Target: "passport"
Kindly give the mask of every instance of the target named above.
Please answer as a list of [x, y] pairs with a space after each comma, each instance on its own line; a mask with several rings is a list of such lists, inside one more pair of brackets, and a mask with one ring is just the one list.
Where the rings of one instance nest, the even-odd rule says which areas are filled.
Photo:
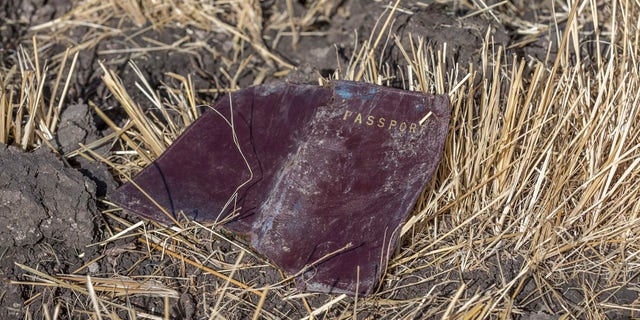
[[[367, 295], [373, 292], [395, 249], [400, 230], [441, 159], [450, 118], [448, 97], [385, 87], [361, 82], [333, 81], [323, 86], [283, 83], [254, 86], [226, 95], [183, 132], [159, 158], [116, 191], [111, 200], [123, 208], [146, 218], [165, 224], [185, 216], [196, 221], [217, 223], [223, 231], [236, 236], [295, 279], [300, 291]], [[172, 217], [167, 216], [157, 205], [163, 207]]]

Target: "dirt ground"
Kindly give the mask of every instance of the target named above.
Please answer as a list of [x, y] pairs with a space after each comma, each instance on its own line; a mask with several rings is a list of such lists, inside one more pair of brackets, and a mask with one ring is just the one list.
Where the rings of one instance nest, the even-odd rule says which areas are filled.
[[[120, 219], [136, 223], [139, 218], [117, 210], [104, 214], [112, 208], [104, 202], [120, 183], [118, 176], [105, 165], [79, 157], [60, 157], [78, 148], [78, 143], [87, 144], [110, 135], [114, 130], [89, 106], [91, 101], [121, 127], [125, 125], [126, 115], [101, 77], [104, 73], [101, 63], [117, 73], [126, 87], [133, 87], [142, 75], [154, 90], [169, 86], [180, 87], [180, 82], [168, 73], [190, 76], [199, 100], [213, 103], [220, 95], [215, 89], [247, 87], [253, 84], [286, 81], [317, 83], [319, 77], [343, 72], [362, 43], [382, 25], [380, 18], [391, 6], [379, 1], [344, 0], [336, 2], [309, 22], [298, 36], [267, 27], [261, 36], [265, 48], [285, 62], [281, 64], [247, 43], [240, 51], [234, 45], [234, 34], [219, 30], [201, 30], [194, 26], [174, 24], [154, 27], [149, 20], [139, 22], [115, 12], [100, 28], [113, 29], [80, 50], [55, 135], [49, 142], [60, 153], [54, 154], [47, 146], [25, 152], [18, 147], [0, 144], [0, 312], [0, 319], [43, 318], [58, 305], [63, 310], [58, 319], [91, 318], [92, 302], [76, 295], [76, 290], [85, 290], [82, 275], [90, 274], [97, 278], [139, 280], [151, 275], [161, 275], [163, 280], [155, 290], [166, 290], [172, 319], [202, 319], [208, 316], [212, 305], [221, 306], [204, 298], [203, 292], [219, 290], [226, 283], [199, 268], [151, 249], [132, 237], [120, 239], [105, 246], [95, 245], [127, 226]], [[512, 60], [526, 59], [525, 74], [532, 74], [536, 60], [548, 66], [555, 60], [558, 48], [556, 23], [549, 15], [551, 0], [532, 4], [525, 1], [509, 1], [504, 16], [497, 18], [485, 13], [468, 15], [476, 11], [463, 1], [405, 1], [395, 16], [387, 34], [397, 34], [397, 41], [408, 48], [418, 35], [434, 49], [441, 49], [446, 42], [446, 60], [449, 65], [459, 64], [461, 73], [473, 68], [482, 74], [484, 39], [507, 50], [502, 54]], [[446, 270], [431, 265], [427, 256], [422, 269], [405, 272], [406, 277], [381, 283], [379, 301], [361, 300], [358, 318], [430, 318], [429, 304], [452, 299], [464, 284], [465, 292], [479, 293], [521, 278], [520, 289], [512, 302], [517, 311], [505, 318], [530, 319], [555, 319], [569, 311], [554, 300], [534, 299], [539, 283], [532, 277], [519, 275], [525, 258], [508, 250], [501, 250], [479, 267], [462, 271]], [[79, 2], [56, 0], [1, 0], [0, 5], [0, 66], [6, 71], [19, 64], [21, 48], [33, 49], [33, 37], [38, 38], [40, 61], [48, 60], [51, 68], [61, 63], [60, 56], [66, 48], [89, 42], [92, 21], [55, 30], [45, 24], [65, 17]], [[197, 245], [228, 264], [215, 267], [226, 270], [242, 259], [242, 264], [257, 267], [238, 270], [234, 277], [257, 287], [280, 282], [282, 275], [259, 259], [249, 255], [242, 257], [233, 245], [201, 230], [189, 235], [200, 240]], [[303, 318], [332, 298], [325, 295], [312, 295], [306, 298], [308, 305], [281, 298], [292, 290], [285, 285], [280, 292], [268, 295], [261, 305], [265, 318]], [[584, 303], [584, 280], [595, 288], [605, 285], [605, 280], [585, 271], [571, 279], [546, 279], [560, 284], [555, 293], [578, 306]], [[120, 301], [149, 318], [161, 318], [168, 303], [156, 297], [137, 295]], [[620, 305], [638, 304], [638, 286], [632, 285], [601, 291], [597, 302], [614, 302]], [[383, 37], [386, 44], [379, 52], [381, 63], [394, 69], [405, 64], [402, 52], [391, 37]], [[260, 297], [235, 291], [239, 300], [249, 301], [224, 313], [226, 317], [240, 319], [251, 317]], [[411, 315], [400, 309], [384, 316], [385, 303], [402, 300], [420, 301], [427, 292], [430, 298]], [[80, 275], [65, 286], [34, 286], [29, 283], [42, 275]], [[259, 1], [264, 24], [281, 12], [287, 12], [287, 1]], [[300, 0], [290, 2], [295, 16], [304, 16], [313, 2]], [[614, 319], [631, 317], [635, 313], [627, 309], [610, 309], [603, 316]], [[146, 108], [151, 107], [147, 99], [139, 90], [130, 90], [131, 99]], [[534, 36], [520, 32], [525, 24], [547, 26]], [[108, 155], [119, 147], [108, 143], [95, 150], [99, 154]], [[319, 314], [325, 318], [339, 318], [345, 315], [329, 312]], [[142, 74], [136, 74], [129, 64], [133, 60]], [[579, 50], [593, 53], [593, 47], [583, 46]], [[120, 317], [131, 318], [132, 314], [121, 310]], [[296, 70], [285, 68], [284, 63], [296, 66]], [[230, 76], [224, 70], [240, 70]], [[401, 81], [391, 81], [390, 85], [401, 86]], [[564, 26], [561, 20], [557, 27], [561, 32]]]

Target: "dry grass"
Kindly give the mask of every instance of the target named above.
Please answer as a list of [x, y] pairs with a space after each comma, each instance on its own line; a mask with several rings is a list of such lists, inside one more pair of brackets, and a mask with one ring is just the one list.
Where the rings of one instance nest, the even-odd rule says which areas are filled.
[[[251, 317], [272, 319], [295, 318], [300, 311], [308, 318], [351, 318], [366, 317], [402, 319], [425, 318], [511, 318], [534, 306], [538, 310], [557, 310], [568, 318], [601, 318], [607, 311], [626, 310], [638, 317], [640, 303], [621, 304], [612, 297], [623, 287], [638, 291], [640, 232], [640, 150], [640, 79], [638, 63], [640, 32], [636, 23], [640, 8], [635, 1], [586, 1], [556, 7], [555, 19], [566, 24], [558, 36], [560, 53], [546, 64], [508, 56], [502, 48], [493, 47], [487, 35], [480, 66], [470, 66], [468, 74], [443, 60], [444, 54], [416, 38], [412, 46], [403, 50], [407, 66], [397, 71], [380, 63], [379, 46], [400, 44], [386, 30], [391, 20], [381, 17], [376, 33], [356, 50], [350, 65], [335, 77], [381, 83], [398, 76], [410, 89], [449, 94], [452, 102], [452, 121], [442, 163], [403, 230], [402, 242], [381, 283], [379, 292], [367, 298], [301, 294], [292, 290], [273, 267], [208, 226], [192, 222], [167, 228], [148, 222], [134, 224], [117, 216], [117, 208], [104, 211], [113, 235], [97, 245], [119, 248], [123, 240], [137, 243], [138, 250], [126, 247], [93, 259], [115, 259], [124, 251], [138, 259], [122, 278], [111, 276], [48, 275], [22, 265], [33, 286], [49, 286], [72, 291], [77, 299], [64, 307], [70, 312], [107, 320], [124, 316], [156, 319], [169, 318], [169, 307], [176, 304], [178, 292], [188, 289], [199, 302], [200, 312], [211, 319]], [[95, 108], [115, 133], [109, 137], [119, 150], [105, 157], [84, 149], [84, 154], [109, 164], [123, 181], [155, 159], [198, 114], [199, 97], [186, 76], [172, 75], [181, 86], [155, 91], [141, 77], [135, 89], [119, 81], [116, 74], [105, 64], [103, 81], [130, 118], [120, 127]], [[230, 1], [219, 7], [189, 1], [172, 11], [158, 4], [124, 7], [125, 1], [105, 4], [89, 1], [55, 25], [65, 27], [89, 20], [104, 25], [108, 19], [124, 16], [139, 25], [148, 20], [157, 29], [170, 22], [191, 23], [194, 29], [212, 24], [234, 35], [237, 58], [224, 65], [231, 80], [241, 66], [243, 43], [250, 44], [257, 55], [277, 69], [288, 65], [264, 48], [258, 6]], [[45, 105], [40, 95], [45, 72], [38, 62], [23, 61], [21, 88], [8, 87], [17, 71], [3, 79], [0, 119], [5, 125], [0, 141], [13, 141], [28, 149], [42, 142], [36, 137], [54, 133], [58, 104]], [[296, 19], [284, 12], [266, 26], [278, 28], [294, 42], [317, 14], [329, 14], [332, 8], [322, 0], [311, 12]], [[540, 34], [539, 25], [517, 21], [507, 22], [501, 3], [492, 6], [480, 1], [471, 1], [479, 13], [522, 28], [522, 33]], [[129, 301], [143, 294], [164, 308], [148, 315]], [[144, 92], [156, 113], [146, 112], [127, 94], [137, 89]], [[135, 268], [152, 262], [161, 266], [156, 273], [139, 276]], [[96, 32], [88, 39], [94, 44], [110, 31]], [[496, 280], [484, 288], [476, 275]], [[587, 52], [584, 44], [595, 41], [597, 52]], [[589, 22], [595, 27], [593, 35], [582, 32]], [[597, 16], [603, 7], [609, 10], [607, 18]], [[568, 294], [571, 287], [579, 294], [577, 300]], [[86, 273], [86, 267], [73, 273]]]
[[[76, 63], [77, 55], [74, 55], [68, 68], [67, 64], [69, 57], [68, 49], [62, 57], [62, 63], [50, 71], [47, 64], [40, 61], [38, 54], [31, 55], [21, 47], [18, 53], [18, 63], [1, 74], [0, 83], [0, 143], [18, 145], [24, 150], [31, 150], [42, 145], [48, 145], [52, 150], [57, 151], [49, 143], [57, 129], [60, 114], [69, 85]], [[43, 97], [43, 91], [52, 81], [53, 85], [48, 97]], [[37, 52], [38, 43], [34, 37], [33, 46]], [[49, 79], [52, 74], [54, 79]]]

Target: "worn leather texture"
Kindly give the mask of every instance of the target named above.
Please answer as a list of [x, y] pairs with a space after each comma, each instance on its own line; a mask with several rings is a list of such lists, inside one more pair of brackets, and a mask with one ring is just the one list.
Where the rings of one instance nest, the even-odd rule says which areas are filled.
[[282, 83], [250, 87], [225, 96], [186, 130], [161, 157], [135, 177], [133, 181], [120, 187], [112, 199], [124, 208], [150, 219], [169, 225], [173, 221], [137, 188], [142, 189], [177, 219], [183, 214], [192, 219], [204, 222], [220, 222], [225, 229], [241, 236], [257, 251], [291, 276], [296, 276], [298, 286], [302, 291], [355, 294], [366, 295], [373, 291], [395, 248], [400, 229], [437, 166], [442, 155], [450, 117], [448, 96], [400, 90], [360, 82], [336, 81], [323, 86]]

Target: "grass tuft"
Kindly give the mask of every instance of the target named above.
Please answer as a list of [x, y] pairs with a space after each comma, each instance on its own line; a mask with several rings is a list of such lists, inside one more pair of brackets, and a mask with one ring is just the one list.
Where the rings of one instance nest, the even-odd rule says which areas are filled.
[[[40, 61], [38, 54], [38, 43], [34, 37], [33, 42], [34, 52], [31, 53], [21, 46], [17, 55], [18, 63], [0, 75], [0, 143], [17, 145], [24, 150], [32, 150], [44, 145], [57, 152], [50, 142], [57, 128], [61, 111], [77, 60], [77, 54], [72, 57], [70, 65], [67, 69], [67, 63], [69, 59], [69, 50], [65, 51], [61, 64], [50, 71], [48, 64]], [[45, 97], [43, 91], [48, 86], [49, 82], [53, 82], [52, 92]]]

